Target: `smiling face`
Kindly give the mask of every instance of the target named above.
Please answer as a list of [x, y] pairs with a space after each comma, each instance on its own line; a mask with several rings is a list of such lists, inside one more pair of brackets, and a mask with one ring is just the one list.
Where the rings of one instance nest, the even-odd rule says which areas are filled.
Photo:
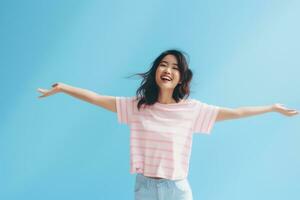
[[180, 80], [180, 73], [177, 60], [175, 56], [170, 54], [164, 57], [159, 64], [156, 70], [156, 77], [155, 75], [156, 82], [160, 89], [163, 90], [174, 90], [174, 89], [178, 84]]

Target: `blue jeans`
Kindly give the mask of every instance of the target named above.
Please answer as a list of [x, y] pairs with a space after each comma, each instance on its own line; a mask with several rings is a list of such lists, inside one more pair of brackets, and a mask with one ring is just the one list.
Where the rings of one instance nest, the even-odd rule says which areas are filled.
[[147, 177], [142, 174], [137, 174], [136, 177], [135, 188], [134, 193], [135, 191], [135, 200], [191, 200], [193, 199], [192, 192], [190, 185], [187, 179], [178, 180], [160, 179], [155, 179]]

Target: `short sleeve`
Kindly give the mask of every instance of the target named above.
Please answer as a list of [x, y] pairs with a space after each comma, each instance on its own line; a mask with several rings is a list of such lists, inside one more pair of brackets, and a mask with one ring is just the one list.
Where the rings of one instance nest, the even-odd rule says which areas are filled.
[[201, 133], [210, 134], [214, 125], [216, 121], [216, 117], [217, 117], [219, 111], [219, 107], [214, 105], [207, 104], [199, 101], [196, 101], [197, 106], [196, 107], [196, 117], [193, 131], [195, 132], [193, 133]]
[[116, 102], [117, 114], [118, 122], [121, 124], [129, 124], [131, 120], [132, 112], [133, 114], [134, 102], [134, 97], [116, 97]]

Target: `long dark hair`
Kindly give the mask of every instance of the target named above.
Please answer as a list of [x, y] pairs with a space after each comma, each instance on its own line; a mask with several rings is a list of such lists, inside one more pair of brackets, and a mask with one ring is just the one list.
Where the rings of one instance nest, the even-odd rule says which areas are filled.
[[148, 105], [153, 105], [158, 99], [159, 92], [159, 88], [156, 82], [155, 78], [156, 70], [161, 61], [164, 57], [168, 55], [172, 55], [176, 57], [180, 73], [180, 83], [175, 87], [172, 95], [175, 101], [178, 102], [183, 98], [187, 99], [190, 94], [190, 83], [192, 79], [193, 74], [191, 70], [189, 69], [187, 60], [185, 56], [188, 53], [175, 49], [171, 49], [163, 52], [155, 59], [151, 66], [150, 70], [144, 73], [139, 73], [132, 75], [140, 75], [143, 79], [141, 83], [139, 88], [137, 89], [136, 94], [138, 101], [137, 107], [139, 111], [139, 109], [143, 104]]

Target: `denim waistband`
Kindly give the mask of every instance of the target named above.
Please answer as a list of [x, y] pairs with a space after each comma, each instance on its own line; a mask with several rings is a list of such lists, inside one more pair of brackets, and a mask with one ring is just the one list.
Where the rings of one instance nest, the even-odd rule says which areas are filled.
[[137, 181], [143, 182], [144, 183], [148, 185], [149, 186], [154, 186], [163, 184], [169, 186], [173, 186], [174, 184], [174, 182], [183, 181], [187, 180], [185, 179], [177, 180], [163, 179], [165, 178], [160, 179], [156, 179], [144, 176], [143, 174], [139, 173], [137, 173], [136, 177]]

